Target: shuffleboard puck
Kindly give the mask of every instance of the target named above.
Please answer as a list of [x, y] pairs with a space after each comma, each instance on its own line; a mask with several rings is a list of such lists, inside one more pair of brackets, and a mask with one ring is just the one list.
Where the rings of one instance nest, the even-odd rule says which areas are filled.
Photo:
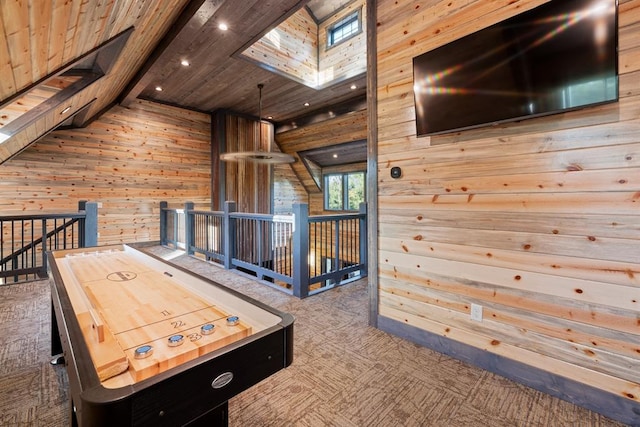
[[230, 316], [228, 317], [227, 318], [227, 325], [232, 326], [234, 326], [238, 324], [239, 322], [239, 317], [237, 316]]
[[168, 346], [173, 347], [181, 345], [184, 341], [184, 336], [179, 334], [175, 334], [177, 335], [173, 335], [168, 338]]
[[215, 325], [210, 323], [201, 326], [201, 334], [204, 335], [209, 335], [215, 332]]
[[148, 357], [153, 354], [153, 347], [150, 345], [144, 345], [139, 347], [135, 349], [134, 355], [135, 359], [142, 359]]

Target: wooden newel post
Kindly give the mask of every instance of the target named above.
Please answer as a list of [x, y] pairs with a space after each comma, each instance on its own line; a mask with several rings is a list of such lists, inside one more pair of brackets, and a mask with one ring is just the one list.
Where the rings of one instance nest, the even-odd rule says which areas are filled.
[[164, 246], [168, 245], [167, 234], [167, 214], [168, 202], [162, 200], [160, 203], [160, 244]]
[[95, 202], [79, 201], [79, 209], [85, 212], [82, 247], [93, 247], [98, 245], [98, 203]]
[[233, 269], [232, 260], [235, 256], [236, 240], [236, 234], [235, 219], [231, 218], [230, 214], [235, 213], [237, 208], [236, 206], [236, 202], [232, 201], [226, 201], [224, 205], [224, 232], [223, 236], [224, 242], [223, 241], [224, 255], [224, 265], [225, 269]]
[[359, 221], [359, 250], [360, 264], [362, 265], [361, 272], [361, 276], [365, 276], [368, 275], [368, 246], [367, 223], [367, 203], [361, 203], [359, 207], [359, 213], [364, 215]]
[[309, 211], [308, 204], [293, 204], [294, 221], [293, 242], [293, 295], [303, 299], [309, 295], [309, 267], [308, 263], [309, 249], [309, 238], [308, 225]]
[[194, 216], [193, 212], [195, 206], [193, 202], [186, 202], [184, 208], [185, 246], [185, 250], [188, 256], [194, 254], [193, 248], [195, 240], [195, 227]]

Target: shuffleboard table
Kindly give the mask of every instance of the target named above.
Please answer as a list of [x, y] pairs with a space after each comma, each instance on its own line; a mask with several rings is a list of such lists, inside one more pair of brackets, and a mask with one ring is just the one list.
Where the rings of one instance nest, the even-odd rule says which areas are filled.
[[113, 246], [47, 252], [52, 298], [52, 355], [62, 353], [68, 374], [71, 402], [71, 424], [75, 426], [165, 426], [228, 425], [228, 399], [291, 364], [293, 356], [293, 317], [188, 271], [130, 245]]

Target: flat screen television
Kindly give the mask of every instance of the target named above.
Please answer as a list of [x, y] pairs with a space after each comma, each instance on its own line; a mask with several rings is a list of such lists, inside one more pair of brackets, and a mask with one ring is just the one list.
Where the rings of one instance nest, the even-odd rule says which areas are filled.
[[414, 95], [418, 136], [432, 135], [567, 111], [593, 105], [618, 101], [617, 0], [554, 0], [533, 9], [413, 58]]

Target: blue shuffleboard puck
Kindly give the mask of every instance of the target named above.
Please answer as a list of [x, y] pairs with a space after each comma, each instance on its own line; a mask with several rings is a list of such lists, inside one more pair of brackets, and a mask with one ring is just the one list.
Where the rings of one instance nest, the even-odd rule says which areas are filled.
[[204, 325], [200, 328], [202, 336], [203, 335], [209, 335], [215, 332], [215, 325], [210, 323]]
[[232, 326], [234, 326], [238, 324], [239, 322], [239, 317], [237, 316], [230, 316], [228, 317], [227, 318], [227, 325]]
[[177, 335], [173, 335], [168, 338], [168, 346], [173, 347], [181, 345], [184, 341], [184, 336], [179, 334], [175, 334]]
[[142, 359], [151, 356], [153, 353], [153, 347], [150, 345], [144, 345], [139, 347], [135, 349], [134, 355], [135, 359]]

